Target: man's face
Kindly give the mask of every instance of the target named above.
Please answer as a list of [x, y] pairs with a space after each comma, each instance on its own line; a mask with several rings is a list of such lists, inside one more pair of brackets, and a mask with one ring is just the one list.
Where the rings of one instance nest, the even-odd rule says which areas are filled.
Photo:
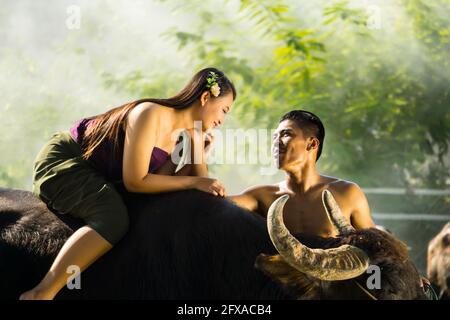
[[286, 170], [292, 167], [296, 167], [305, 163], [311, 155], [311, 147], [312, 137], [305, 137], [302, 130], [298, 127], [294, 121], [290, 120], [285, 120], [280, 122], [273, 136], [272, 147], [272, 156], [278, 169]]

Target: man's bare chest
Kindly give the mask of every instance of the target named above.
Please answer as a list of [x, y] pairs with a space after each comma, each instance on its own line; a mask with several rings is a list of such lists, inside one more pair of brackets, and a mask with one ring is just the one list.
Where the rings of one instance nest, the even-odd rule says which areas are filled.
[[[286, 226], [291, 233], [307, 233], [325, 237], [334, 236], [334, 230], [332, 225], [323, 206], [321, 195], [321, 192], [317, 192], [306, 197], [293, 197], [289, 199], [284, 208], [283, 215], [284, 222]], [[272, 202], [276, 200], [278, 196], [273, 194], [264, 205], [266, 214]], [[348, 216], [344, 209], [343, 212], [344, 216]]]

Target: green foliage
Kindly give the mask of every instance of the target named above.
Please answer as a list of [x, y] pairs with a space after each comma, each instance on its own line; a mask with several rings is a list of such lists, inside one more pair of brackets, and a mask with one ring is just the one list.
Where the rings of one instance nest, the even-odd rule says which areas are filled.
[[[235, 127], [256, 127], [275, 128], [281, 115], [294, 108], [311, 110], [322, 118], [327, 132], [323, 155], [318, 165], [322, 172], [353, 180], [365, 187], [389, 186], [446, 188], [450, 179], [448, 142], [450, 135], [450, 36], [450, 0], [396, 0], [387, 5], [380, 5], [382, 27], [373, 29], [367, 23], [370, 13], [361, 1], [317, 1], [310, 2], [265, 0], [189, 1], [174, 0], [158, 2], [180, 16], [174, 25], [161, 34], [161, 38], [177, 50], [173, 63], [162, 64], [149, 58], [149, 66], [121, 64], [120, 72], [111, 70], [102, 63], [109, 43], [102, 44], [96, 52], [95, 45], [109, 39], [108, 23], [128, 26], [119, 23], [117, 12], [106, 6], [108, 19], [101, 21], [94, 11], [84, 10], [83, 29], [71, 33], [54, 47], [61, 55], [60, 60], [53, 63], [51, 70], [36, 70], [36, 61], [18, 51], [1, 56], [18, 70], [2, 67], [17, 78], [30, 80], [19, 84], [30, 95], [11, 93], [0, 107], [2, 132], [3, 157], [0, 163], [0, 184], [12, 186], [29, 185], [32, 157], [53, 131], [67, 128], [71, 122], [83, 115], [92, 115], [105, 110], [106, 103], [117, 107], [119, 99], [125, 101], [145, 97], [172, 97], [195, 71], [208, 66], [213, 66], [223, 70], [236, 85], [238, 97], [229, 119]], [[121, 38], [109, 52], [109, 56], [120, 48], [128, 48], [121, 53], [131, 57], [135, 52], [160, 49], [150, 42], [134, 44]], [[77, 75], [81, 79], [97, 78], [85, 85], [58, 87], [61, 74], [67, 74], [67, 81]], [[82, 76], [75, 72], [83, 67], [93, 72]], [[19, 151], [12, 141], [24, 146]], [[93, 88], [84, 93], [79, 87]], [[113, 59], [118, 66], [119, 55]], [[23, 163], [16, 158], [27, 158]], [[15, 119], [12, 124], [5, 119]]]
[[[450, 100], [448, 81], [450, 73], [449, 60], [449, 18], [438, 14], [448, 9], [449, 1], [397, 1], [394, 25], [387, 25], [377, 30], [369, 29], [367, 23], [368, 15], [364, 7], [351, 6], [348, 1], [331, 2], [321, 8], [323, 20], [318, 27], [299, 27], [299, 19], [289, 5], [279, 1], [241, 1], [235, 20], [236, 26], [243, 19], [258, 31], [249, 35], [222, 28], [232, 34], [232, 38], [223, 33], [218, 34], [205, 32], [212, 21], [218, 21], [221, 13], [199, 4], [197, 10], [210, 18], [188, 32], [172, 30], [171, 37], [179, 42], [180, 49], [187, 54], [194, 66], [214, 65], [223, 69], [237, 84], [239, 96], [234, 113], [242, 126], [259, 125], [273, 128], [282, 114], [293, 108], [304, 108], [317, 113], [324, 121], [327, 131], [324, 156], [321, 165], [323, 171], [357, 181], [364, 186], [404, 186], [445, 188], [450, 177], [447, 163], [450, 128], [449, 110]], [[259, 48], [254, 48], [250, 54], [236, 54], [241, 44], [268, 41], [271, 54], [255, 63], [252, 60]], [[389, 18], [385, 9], [383, 18]], [[408, 28], [412, 24], [413, 32]]]

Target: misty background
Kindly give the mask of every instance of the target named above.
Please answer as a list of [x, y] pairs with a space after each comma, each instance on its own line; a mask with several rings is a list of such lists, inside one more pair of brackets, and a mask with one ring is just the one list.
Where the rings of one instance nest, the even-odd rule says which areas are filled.
[[[409, 245], [411, 256], [424, 274], [427, 243], [450, 218], [450, 160], [448, 148], [450, 133], [450, 0], [337, 1], [176, 1], [81, 1], [49, 0], [44, 3], [30, 0], [13, 1], [1, 0], [0, 12], [0, 186], [31, 190], [33, 161], [39, 150], [55, 131], [67, 130], [80, 118], [97, 114], [130, 101], [146, 97], [167, 97], [175, 94], [196, 71], [207, 66], [215, 66], [222, 70], [234, 81], [238, 91], [238, 98], [222, 129], [275, 129], [281, 115], [294, 108], [312, 111], [323, 120], [327, 133], [322, 157], [318, 163], [320, 172], [356, 182], [365, 190], [376, 222], [385, 226]], [[230, 163], [210, 166], [211, 174], [223, 182], [229, 194], [235, 194], [252, 185], [279, 182], [284, 174], [261, 175], [258, 165]], [[237, 143], [236, 152], [257, 142], [261, 158], [269, 156], [270, 134], [267, 142], [250, 140]], [[214, 151], [219, 155], [227, 152], [219, 148]]]

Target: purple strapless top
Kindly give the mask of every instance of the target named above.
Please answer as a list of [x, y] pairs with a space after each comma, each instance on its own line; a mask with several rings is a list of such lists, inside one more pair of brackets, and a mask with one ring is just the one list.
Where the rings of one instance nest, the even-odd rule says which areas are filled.
[[[99, 145], [94, 151], [89, 161], [93, 164], [95, 168], [105, 175], [105, 177], [114, 182], [119, 182], [123, 180], [122, 175], [123, 151], [125, 133], [122, 129], [120, 132], [118, 157], [115, 159], [113, 155], [113, 141], [106, 140]], [[169, 158], [169, 154], [165, 151], [155, 146], [152, 152], [148, 172], [153, 173], [157, 171]], [[93, 120], [89, 118], [83, 118], [76, 122], [70, 129], [70, 133], [73, 139], [82, 146], [85, 129], [89, 127]]]

